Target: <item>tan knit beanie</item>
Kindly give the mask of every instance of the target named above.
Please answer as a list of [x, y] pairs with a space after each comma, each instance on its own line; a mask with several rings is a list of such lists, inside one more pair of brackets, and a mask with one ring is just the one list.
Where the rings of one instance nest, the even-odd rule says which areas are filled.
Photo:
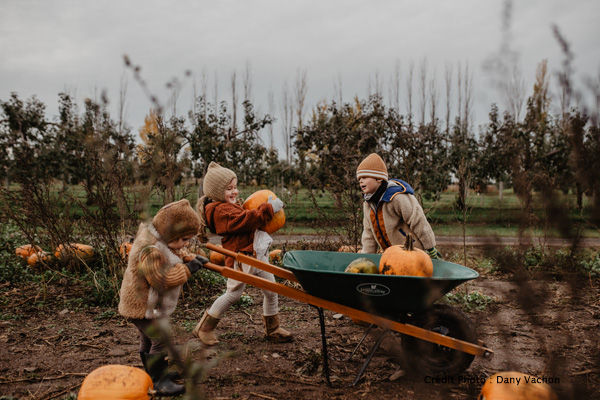
[[378, 155], [376, 153], [372, 153], [362, 161], [359, 165], [357, 169], [357, 179], [360, 179], [362, 177], [370, 177], [379, 179], [388, 180], [388, 174], [386, 166], [382, 158]]
[[237, 178], [236, 174], [232, 170], [222, 167], [215, 162], [211, 162], [208, 167], [203, 183], [203, 187], [204, 195], [216, 201], [225, 201], [224, 194], [227, 185], [235, 178]]
[[161, 208], [152, 220], [152, 224], [165, 242], [169, 243], [186, 235], [197, 235], [200, 225], [200, 221], [198, 216], [186, 198], [179, 201], [170, 203]]

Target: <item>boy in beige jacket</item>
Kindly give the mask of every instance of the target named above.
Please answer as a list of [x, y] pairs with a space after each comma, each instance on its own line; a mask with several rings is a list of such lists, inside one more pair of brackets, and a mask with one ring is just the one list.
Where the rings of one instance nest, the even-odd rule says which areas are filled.
[[404, 244], [408, 233], [412, 235], [415, 247], [425, 250], [433, 258], [441, 258], [437, 250], [435, 236], [420, 204], [414, 196], [414, 191], [407, 182], [397, 179], [388, 179], [387, 168], [383, 160], [379, 155], [372, 153], [361, 162], [357, 169], [357, 176], [365, 201], [363, 207], [363, 214], [362, 253], [376, 253], [379, 249], [384, 250], [392, 245]]

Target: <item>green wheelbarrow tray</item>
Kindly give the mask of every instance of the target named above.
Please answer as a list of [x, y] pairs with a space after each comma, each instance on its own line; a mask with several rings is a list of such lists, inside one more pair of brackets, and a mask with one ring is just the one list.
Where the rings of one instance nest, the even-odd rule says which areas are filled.
[[478, 273], [470, 268], [454, 263], [442, 260], [433, 260], [433, 277], [426, 277], [399, 276], [343, 272], [354, 259], [366, 257], [379, 266], [380, 254], [372, 254], [314, 251], [291, 251], [285, 253], [283, 260], [284, 267], [290, 270], [298, 280], [304, 290], [312, 295], [334, 302], [387, 318], [396, 318], [402, 314], [419, 312], [431, 308], [434, 303], [460, 284], [478, 277]]

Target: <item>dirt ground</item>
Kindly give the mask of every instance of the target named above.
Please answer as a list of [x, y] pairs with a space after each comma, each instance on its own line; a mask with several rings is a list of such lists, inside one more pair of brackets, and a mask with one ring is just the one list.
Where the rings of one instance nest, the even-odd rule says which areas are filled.
[[[217, 328], [221, 343], [213, 349], [204, 349], [190, 332], [202, 313], [189, 298], [182, 299], [172, 319], [176, 342], [188, 357], [203, 366], [214, 364], [199, 389], [209, 399], [352, 399], [364, 397], [380, 399], [476, 399], [485, 378], [499, 371], [515, 370], [545, 378], [561, 399], [585, 399], [600, 398], [600, 348], [599, 343], [600, 311], [600, 280], [579, 275], [575, 278], [562, 274], [540, 274], [523, 277], [508, 273], [479, 270], [481, 277], [460, 286], [458, 290], [476, 292], [493, 297], [495, 301], [484, 310], [467, 313], [476, 327], [479, 337], [495, 354], [491, 360], [476, 357], [470, 367], [461, 374], [438, 381], [411, 371], [399, 357], [399, 335], [390, 335], [375, 355], [358, 385], [350, 386], [374, 341], [374, 334], [368, 337], [351, 360], [347, 360], [366, 329], [326, 309], [325, 314], [331, 386], [325, 380], [322, 367], [320, 326], [316, 309], [306, 304], [280, 296], [282, 325], [296, 335], [294, 343], [278, 344], [266, 341], [263, 336], [261, 316], [262, 293], [250, 286], [246, 292], [255, 304], [230, 309]], [[63, 281], [47, 287], [47, 297], [55, 299], [56, 306], [39, 311], [33, 305], [40, 294], [4, 283], [7, 306], [19, 311], [21, 319], [0, 321], [0, 399], [66, 399], [70, 393], [76, 394], [85, 376], [94, 369], [106, 364], [141, 365], [137, 351], [137, 329], [111, 310], [96, 308], [73, 310], [61, 306], [60, 298], [74, 295], [69, 283]]]

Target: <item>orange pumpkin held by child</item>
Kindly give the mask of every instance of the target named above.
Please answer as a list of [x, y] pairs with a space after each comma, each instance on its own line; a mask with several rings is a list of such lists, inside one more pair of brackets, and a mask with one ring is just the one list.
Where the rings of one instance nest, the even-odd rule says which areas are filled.
[[153, 382], [149, 375], [142, 369], [123, 365], [107, 365], [98, 368], [91, 372], [84, 380], [79, 391], [77, 399], [82, 400], [103, 399], [124, 400], [145, 400], [150, 399], [149, 394], [153, 394]]
[[483, 386], [477, 400], [527, 400], [531, 399], [542, 400], [558, 400], [557, 396], [550, 386], [541, 379], [537, 377], [513, 371], [497, 373], [488, 378]]
[[[277, 197], [272, 191], [264, 189], [265, 190], [260, 190], [254, 193], [244, 202], [243, 207], [244, 209], [249, 210], [257, 209], [260, 205], [268, 201], [269, 196], [272, 196], [272, 199], [276, 199]], [[285, 213], [283, 209], [274, 214], [274, 216], [265, 226], [260, 229], [270, 234], [276, 232], [284, 226], [286, 218]]]
[[414, 276], [425, 277], [431, 277], [433, 274], [433, 264], [428, 254], [422, 250], [414, 248], [412, 236], [409, 233], [406, 237], [406, 241], [404, 246], [398, 245], [394, 245], [387, 248], [382, 255], [380, 260], [379, 269], [379, 274], [392, 275]]

